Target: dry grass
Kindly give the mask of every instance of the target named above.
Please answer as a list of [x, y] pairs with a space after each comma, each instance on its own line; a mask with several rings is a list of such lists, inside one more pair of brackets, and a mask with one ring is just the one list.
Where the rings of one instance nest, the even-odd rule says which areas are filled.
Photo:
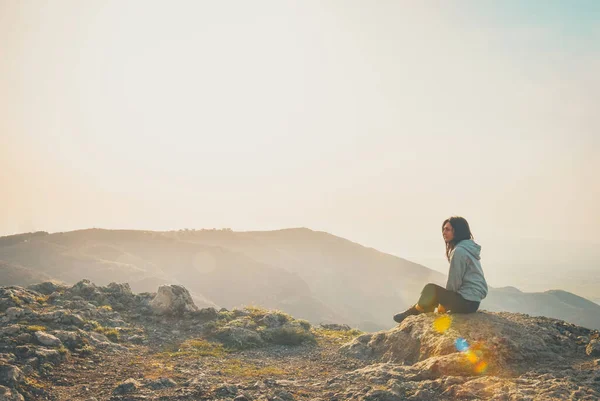
[[257, 378], [279, 376], [288, 374], [289, 372], [277, 366], [265, 366], [261, 367], [253, 364], [244, 362], [238, 359], [230, 359], [223, 361], [223, 364], [219, 366], [219, 371], [221, 371], [229, 377], [246, 378]]
[[30, 325], [26, 327], [26, 331], [27, 330], [31, 332], [44, 331], [46, 331], [46, 327], [45, 326], [37, 325]]
[[36, 302], [42, 304], [46, 303], [49, 297], [47, 295], [43, 295], [35, 298]]
[[358, 329], [344, 330], [332, 330], [320, 328], [313, 329], [313, 333], [316, 337], [317, 341], [322, 340], [330, 342], [337, 344], [343, 344], [351, 340], [364, 333]]
[[222, 344], [218, 343], [210, 342], [204, 339], [197, 338], [184, 341], [184, 342], [179, 345], [173, 345], [169, 347], [166, 347], [166, 350], [156, 355], [162, 358], [170, 358], [189, 357], [193, 358], [209, 356], [216, 357], [222, 357], [227, 351]]

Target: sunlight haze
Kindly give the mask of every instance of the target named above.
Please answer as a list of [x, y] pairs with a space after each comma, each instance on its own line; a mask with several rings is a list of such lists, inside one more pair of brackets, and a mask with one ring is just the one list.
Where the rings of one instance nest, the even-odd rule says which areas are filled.
[[[0, 235], [40, 230], [55, 232], [95, 227], [153, 230], [226, 227], [241, 231], [304, 227], [325, 232], [447, 272], [440, 225], [450, 215], [464, 215], [482, 249], [484, 269], [492, 286], [511, 285], [539, 291], [559, 285], [565, 276], [584, 285], [587, 272], [599, 272], [600, 180], [600, 3], [595, 1], [502, 2], [216, 1], [105, 1], [101, 2], [0, 0], [0, 182], [3, 192], [0, 211]], [[516, 277], [530, 261], [538, 272], [548, 269], [548, 282], [526, 282]]]

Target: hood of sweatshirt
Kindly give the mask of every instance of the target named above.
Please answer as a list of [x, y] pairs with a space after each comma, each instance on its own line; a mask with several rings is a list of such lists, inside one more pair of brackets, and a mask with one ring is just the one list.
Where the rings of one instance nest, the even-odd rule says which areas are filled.
[[475, 242], [471, 239], [467, 239], [459, 242], [456, 246], [457, 248], [459, 247], [463, 248], [469, 252], [472, 256], [478, 260], [482, 259], [481, 258], [480, 256], [481, 246]]

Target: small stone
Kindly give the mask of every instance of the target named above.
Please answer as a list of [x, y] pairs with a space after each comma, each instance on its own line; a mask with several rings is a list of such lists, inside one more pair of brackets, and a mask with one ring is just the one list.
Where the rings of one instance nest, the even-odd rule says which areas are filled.
[[161, 378], [156, 380], [155, 380], [146, 384], [145, 387], [149, 388], [153, 390], [157, 390], [165, 388], [173, 387], [177, 386], [177, 383], [173, 380], [169, 378]]
[[600, 342], [597, 338], [590, 341], [586, 348], [586, 354], [593, 357], [600, 356]]
[[11, 389], [4, 386], [0, 385], [0, 401], [22, 401], [24, 400], [23, 396], [14, 390]]
[[127, 394], [137, 390], [141, 385], [138, 381], [132, 378], [129, 378], [118, 386], [113, 390], [113, 394], [118, 395]]
[[43, 345], [53, 347], [58, 347], [62, 346], [62, 344], [61, 340], [54, 336], [43, 331], [38, 331], [34, 334], [39, 343], [40, 342]]
[[10, 336], [13, 336], [19, 333], [21, 329], [21, 326], [17, 324], [12, 324], [14, 325], [10, 325], [2, 329], [2, 334]]
[[31, 334], [27, 333], [21, 333], [15, 337], [15, 341], [18, 343], [23, 344], [31, 343], [33, 341], [33, 337]]
[[18, 367], [11, 365], [6, 364], [2, 364], [0, 367], [0, 385], [4, 385], [9, 387], [13, 387], [20, 382], [23, 378], [23, 373]]
[[236, 395], [238, 392], [238, 387], [232, 384], [227, 384], [219, 387], [214, 391], [217, 396], [224, 397], [232, 395]]
[[7, 309], [5, 313], [8, 319], [12, 321], [17, 319], [21, 317], [25, 314], [25, 312], [22, 308], [16, 307], [11, 307]]
[[294, 398], [292, 394], [286, 391], [282, 390], [277, 390], [279, 391], [275, 391], [275, 395], [284, 401], [294, 401]]

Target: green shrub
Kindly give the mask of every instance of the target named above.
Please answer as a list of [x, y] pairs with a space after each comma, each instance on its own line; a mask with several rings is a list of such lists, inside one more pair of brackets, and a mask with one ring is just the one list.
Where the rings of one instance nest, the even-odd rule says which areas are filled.
[[307, 342], [314, 343], [315, 339], [313, 334], [299, 326], [287, 325], [270, 329], [264, 329], [262, 332], [262, 336], [265, 341], [276, 344], [287, 345], [298, 345]]

